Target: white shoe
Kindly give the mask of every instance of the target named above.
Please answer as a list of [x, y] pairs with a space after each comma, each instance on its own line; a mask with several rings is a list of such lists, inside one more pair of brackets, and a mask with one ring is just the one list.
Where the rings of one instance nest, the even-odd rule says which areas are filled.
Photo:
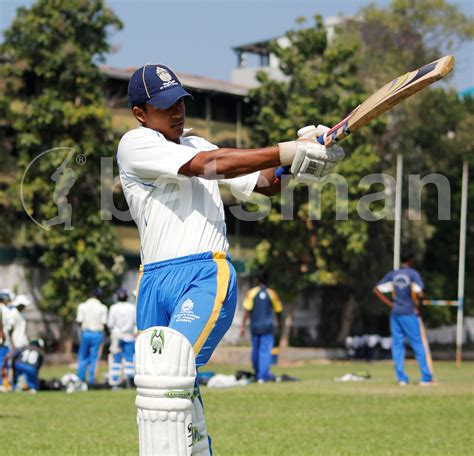
[[405, 387], [403, 386], [408, 386], [408, 382], [403, 381], [399, 381], [398, 384], [400, 386]]
[[431, 381], [420, 381], [419, 384], [421, 386], [434, 386], [438, 384], [439, 383], [433, 380]]

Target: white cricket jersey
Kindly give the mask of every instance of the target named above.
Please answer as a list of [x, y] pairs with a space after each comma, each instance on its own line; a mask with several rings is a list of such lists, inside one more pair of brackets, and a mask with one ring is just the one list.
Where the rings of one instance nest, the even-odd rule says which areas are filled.
[[[5, 329], [6, 335], [7, 345], [12, 349], [12, 343], [15, 349], [28, 345], [28, 339], [26, 331], [26, 321], [20, 311], [16, 307], [8, 308], [7, 312], [3, 312], [3, 324]], [[11, 333], [11, 339], [10, 336], [10, 331]]]
[[126, 341], [133, 341], [136, 328], [136, 307], [134, 304], [127, 302], [117, 302], [111, 306], [109, 310], [107, 326], [108, 326], [113, 336]]
[[78, 306], [76, 321], [81, 324], [81, 330], [86, 331], [103, 331], [107, 321], [107, 307], [95, 298], [91, 298]]
[[208, 251], [227, 251], [228, 247], [225, 222], [224, 209], [218, 186], [219, 182], [229, 185], [233, 195], [242, 200], [247, 200], [255, 187], [259, 176], [259, 172], [231, 179], [214, 180], [178, 175], [179, 169], [201, 151], [211, 151], [218, 148], [199, 136], [180, 137], [180, 145], [167, 140], [161, 133], [145, 127], [140, 127], [126, 133], [119, 143], [117, 157], [123, 191], [133, 218], [138, 227], [141, 243], [141, 253], [142, 263], [146, 264]]

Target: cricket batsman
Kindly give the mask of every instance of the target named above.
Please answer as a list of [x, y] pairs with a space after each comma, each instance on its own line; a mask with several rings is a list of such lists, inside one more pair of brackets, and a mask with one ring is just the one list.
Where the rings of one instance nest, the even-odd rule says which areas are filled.
[[253, 191], [272, 196], [281, 191], [281, 183], [275, 176], [276, 167], [291, 166], [291, 174], [321, 177], [329, 173], [344, 156], [343, 150], [337, 146], [326, 148], [313, 139], [326, 131], [326, 127], [305, 127], [296, 140], [258, 149], [220, 148], [201, 137], [187, 134], [185, 127], [185, 111], [184, 98], [190, 97], [172, 70], [161, 64], [148, 64], [134, 71], [129, 83], [128, 92], [131, 109], [140, 126], [126, 133], [119, 143], [117, 157], [123, 191], [140, 234], [142, 263], [137, 286], [137, 326], [139, 333], [136, 342], [135, 383], [137, 390], [136, 402], [140, 455], [145, 456], [159, 456], [212, 455], [211, 442], [207, 432], [202, 401], [197, 382], [197, 368], [205, 365], [232, 322], [237, 300], [236, 273], [229, 258], [223, 205], [219, 192], [219, 182], [229, 186], [234, 196], [246, 201]]

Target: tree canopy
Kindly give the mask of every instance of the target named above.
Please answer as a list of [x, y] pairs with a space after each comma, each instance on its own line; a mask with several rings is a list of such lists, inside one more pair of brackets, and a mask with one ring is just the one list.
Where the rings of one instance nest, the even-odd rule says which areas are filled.
[[[467, 130], [472, 121], [472, 107], [453, 91], [439, 84], [424, 91], [352, 135], [342, 144], [348, 155], [335, 171], [347, 184], [347, 220], [335, 220], [335, 213], [343, 203], [334, 204], [335, 187], [331, 178], [322, 183], [292, 187], [274, 202], [271, 215], [260, 223], [267, 238], [257, 248], [258, 262], [271, 272], [271, 283], [289, 300], [307, 286], [338, 286], [341, 291], [338, 301], [330, 304], [339, 309], [338, 338], [344, 337], [352, 325], [360, 327], [386, 310], [371, 297], [372, 287], [392, 265], [393, 245], [393, 210], [388, 196], [395, 189], [382, 180], [364, 188], [365, 177], [378, 172], [394, 177], [395, 157], [398, 152], [405, 155], [405, 173], [424, 175], [437, 172], [446, 175], [452, 188], [452, 218], [450, 222], [437, 221], [437, 192], [424, 191], [421, 222], [409, 220], [408, 209], [404, 211], [403, 232], [404, 247], [413, 248], [417, 253], [418, 267], [428, 280], [427, 291], [434, 299], [454, 298], [452, 287], [456, 280], [457, 238], [459, 217], [461, 165], [463, 159], [472, 156], [473, 141]], [[280, 67], [286, 78], [285, 82], [272, 80], [263, 72], [259, 75], [261, 85], [251, 93], [255, 104], [255, 127], [253, 139], [255, 144], [273, 143], [294, 138], [298, 129], [306, 125], [321, 123], [332, 126], [373, 91], [397, 75], [439, 58], [449, 47], [473, 36], [473, 21], [460, 13], [456, 7], [443, 1], [394, 0], [387, 8], [370, 7], [362, 10], [356, 19], [342, 22], [333, 40], [329, 42], [320, 17], [316, 15], [313, 26], [300, 19], [297, 27], [287, 32], [288, 46], [273, 45], [273, 50], [281, 62]], [[375, 217], [371, 222], [360, 217], [361, 202], [371, 193], [383, 192], [365, 207]], [[294, 198], [294, 220], [282, 220], [281, 210], [287, 196]], [[438, 321], [450, 321], [449, 309], [434, 309], [428, 317]], [[321, 198], [307, 197], [313, 193], [321, 188]], [[451, 241], [447, 244], [441, 240], [449, 233]], [[474, 249], [471, 245], [467, 258], [473, 258]], [[404, 208], [409, 206], [405, 189]]]
[[[37, 0], [32, 6], [19, 8], [12, 24], [5, 32], [0, 52], [7, 60], [0, 68], [4, 84], [0, 94], [2, 158], [12, 179], [0, 192], [0, 204], [9, 217], [8, 223], [1, 235], [3, 240], [28, 251], [30, 261], [46, 266], [48, 273], [42, 292], [42, 307], [58, 313], [67, 320], [74, 318], [76, 305], [87, 297], [93, 288], [100, 287], [109, 290], [118, 285], [123, 268], [123, 261], [117, 239], [110, 224], [101, 220], [100, 201], [100, 158], [115, 154], [116, 137], [112, 129], [110, 114], [106, 108], [103, 93], [103, 80], [97, 65], [111, 49], [107, 40], [109, 32], [122, 28], [121, 22], [102, 0]], [[48, 227], [47, 220], [56, 221]], [[28, 215], [38, 223], [33, 223]]]

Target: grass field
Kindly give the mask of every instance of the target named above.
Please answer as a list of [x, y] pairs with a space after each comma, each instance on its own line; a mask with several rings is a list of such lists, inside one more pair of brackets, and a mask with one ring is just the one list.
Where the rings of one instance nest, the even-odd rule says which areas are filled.
[[[391, 362], [363, 363], [339, 363], [309, 364], [275, 369], [276, 374], [284, 372], [303, 380], [298, 382], [246, 386], [222, 390], [202, 388], [210, 434], [213, 439], [214, 455], [286, 455], [472, 455], [474, 451], [473, 363], [465, 363], [458, 369], [451, 363], [435, 363], [438, 386], [422, 387], [415, 384], [400, 388], [394, 381]], [[133, 390], [116, 391], [92, 391], [85, 393], [41, 392], [35, 395], [24, 393], [0, 394], [0, 455], [138, 455]], [[333, 378], [360, 369], [368, 370], [373, 378], [359, 383], [336, 383]], [[69, 369], [46, 367], [42, 372], [43, 378], [63, 375]], [[210, 370], [232, 374], [240, 366], [209, 366]], [[407, 370], [413, 380], [419, 378], [416, 365], [409, 362]]]

